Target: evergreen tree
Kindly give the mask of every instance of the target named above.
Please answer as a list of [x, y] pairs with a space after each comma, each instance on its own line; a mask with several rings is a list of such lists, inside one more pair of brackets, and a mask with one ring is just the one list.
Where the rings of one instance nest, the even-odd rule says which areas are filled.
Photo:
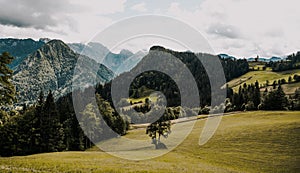
[[255, 108], [257, 108], [260, 103], [260, 99], [261, 95], [260, 94], [260, 90], [258, 81], [255, 82], [255, 87], [253, 95], [253, 103]]
[[43, 113], [42, 113], [40, 129], [41, 133], [41, 143], [42, 151], [48, 152], [57, 151], [61, 151], [63, 148], [63, 136], [64, 138], [63, 130], [62, 126], [59, 120], [59, 115], [55, 105], [54, 98], [52, 94], [52, 91], [50, 90], [43, 107]]
[[266, 110], [283, 110], [287, 109], [288, 103], [288, 101], [285, 94], [282, 89], [280, 85], [279, 85], [277, 89], [278, 90], [274, 90], [268, 93], [263, 99], [262, 105], [260, 107], [261, 109]]
[[300, 88], [299, 88], [295, 90], [294, 98], [293, 103], [294, 103], [293, 108], [295, 110], [300, 110]]
[[100, 126], [101, 122], [99, 117], [97, 117], [96, 112], [96, 106], [95, 106], [91, 103], [87, 105], [83, 112], [81, 112], [81, 117], [79, 121], [82, 128], [87, 136], [87, 137], [85, 140], [85, 147], [88, 148], [92, 147], [93, 144], [92, 141], [96, 141], [99, 139], [102, 132], [102, 130]]
[[288, 83], [291, 83], [292, 82], [292, 78], [293, 77], [289, 76], [288, 81]]
[[11, 82], [13, 72], [8, 66], [8, 64], [10, 64], [14, 58], [11, 56], [6, 52], [5, 52], [0, 55], [0, 106], [8, 104], [12, 104], [16, 99], [15, 94], [16, 96], [16, 92], [15, 88]]

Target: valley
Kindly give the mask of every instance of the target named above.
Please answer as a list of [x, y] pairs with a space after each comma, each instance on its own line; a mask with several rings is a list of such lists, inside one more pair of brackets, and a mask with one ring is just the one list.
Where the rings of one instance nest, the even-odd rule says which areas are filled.
[[300, 173], [300, 41], [299, 37], [300, 23], [299, 1], [249, 0], [219, 0], [131, 1], [127, 0], [109, 1], [57, 0], [46, 1], [20, 0], [0, 0], [0, 173], [174, 173]]
[[[201, 131], [206, 120], [198, 120], [189, 136], [174, 150], [160, 157], [154, 159], [142, 161], [132, 161], [121, 159], [100, 151], [95, 147], [83, 152], [73, 152], [69, 151], [56, 153], [37, 154], [28, 156], [17, 156], [6, 158], [0, 158], [0, 168], [1, 172], [22, 172], [26, 171], [35, 172], [134, 172], [232, 172], [295, 172], [299, 171], [299, 153], [300, 155], [299, 140], [300, 112], [272, 111], [259, 111], [255, 112], [236, 113], [232, 115], [223, 117], [222, 121], [217, 131], [211, 140], [203, 146], [199, 146], [198, 142]], [[125, 138], [139, 139], [148, 139], [144, 129], [136, 129], [128, 132]], [[153, 149], [141, 151], [146, 154]]]
[[[250, 62], [244, 59], [224, 58], [214, 55], [189, 52], [180, 52], [159, 46], [152, 46], [147, 54], [142, 52], [135, 54], [123, 49], [119, 54], [112, 53], [99, 43], [91, 43], [85, 50], [83, 44], [71, 43], [67, 44], [60, 40], [48, 40], [23, 58], [14, 68], [12, 84], [16, 86], [18, 103], [24, 105], [20, 110], [0, 110], [0, 136], [1, 142], [0, 172], [7, 172], [198, 172], [297, 172], [300, 152], [299, 144], [300, 106], [299, 82], [300, 70], [292, 61], [299, 61], [300, 54], [294, 55], [285, 61], [267, 62]], [[204, 60], [215, 59], [221, 62], [228, 87], [222, 87], [226, 82], [217, 84], [220, 91], [212, 95], [210, 81], [206, 69], [198, 58]], [[187, 103], [193, 105], [193, 92], [180, 91], [175, 81], [183, 80], [185, 85], [189, 85], [183, 72], [187, 67], [198, 86], [200, 106], [181, 106], [182, 97], [188, 98]], [[210, 114], [216, 116], [225, 113], [213, 137], [203, 146], [198, 145], [201, 132]], [[173, 78], [159, 71], [149, 70], [134, 76], [138, 72], [148, 68], [154, 58], [158, 62], [155, 66], [161, 69], [177, 69], [172, 74]], [[193, 129], [179, 146], [172, 139], [177, 139], [176, 133], [172, 133], [172, 128], [183, 132], [194, 123]], [[95, 145], [106, 144], [108, 150], [136, 157], [135, 161], [119, 158], [101, 150]], [[125, 93], [116, 106], [112, 101], [112, 84], [116, 81], [120, 82], [115, 91]], [[181, 67], [169, 62], [165, 54], [171, 55], [185, 64]], [[119, 143], [120, 138], [148, 141], [141, 146], [139, 142]], [[86, 75], [74, 73], [77, 60], [84, 59], [83, 67], [76, 69]], [[154, 157], [169, 147], [174, 149], [160, 157]], [[129, 91], [123, 91], [124, 84], [131, 80]], [[212, 98], [219, 100], [219, 105], [211, 106]], [[165, 98], [157, 94], [151, 94], [155, 91], [164, 94]], [[74, 104], [74, 98], [85, 104]], [[97, 70], [97, 74], [91, 74], [88, 70]], [[90, 78], [96, 78], [97, 82], [90, 82]], [[3, 53], [2, 58], [12, 58]], [[221, 92], [228, 93], [222, 98]], [[97, 109], [102, 114], [96, 114]], [[108, 124], [107, 129], [103, 124]]]

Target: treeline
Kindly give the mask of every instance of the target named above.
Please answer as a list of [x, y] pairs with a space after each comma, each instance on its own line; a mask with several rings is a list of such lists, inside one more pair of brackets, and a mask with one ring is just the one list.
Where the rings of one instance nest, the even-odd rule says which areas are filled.
[[[257, 81], [255, 84], [252, 84], [240, 86], [238, 92], [234, 92], [232, 89], [228, 89], [227, 98], [224, 103], [214, 107], [207, 105], [203, 107], [195, 107], [193, 108], [177, 106], [178, 107], [167, 107], [165, 110], [162, 105], [149, 103], [148, 104], [145, 100], [145, 104], [139, 105], [133, 105], [128, 109], [120, 110], [121, 114], [126, 117], [130, 123], [141, 123], [158, 122], [157, 119], [167, 121], [185, 117], [194, 116], [202, 114], [217, 113], [225, 112], [242, 111], [267, 110], [300, 110], [300, 88], [296, 90], [294, 94], [287, 96], [284, 92], [280, 84], [270, 88], [268, 91], [267, 87], [264, 91], [261, 91], [260, 85]], [[163, 118], [158, 117], [152, 115], [158, 115]], [[159, 102], [159, 97], [156, 101]], [[159, 110], [164, 110], [163, 112]]]
[[245, 84], [239, 87], [237, 94], [232, 91], [225, 103], [225, 112], [238, 111], [262, 110], [300, 110], [300, 99], [299, 94], [300, 90], [298, 88], [293, 95], [294, 96], [287, 97], [282, 88], [280, 84], [279, 85], [275, 85], [270, 89], [266, 88], [262, 93], [260, 90], [260, 85], [256, 80], [255, 84], [251, 84], [249, 85]]
[[[62, 97], [55, 103], [51, 90], [45, 99], [42, 91], [35, 105], [24, 109], [20, 111], [12, 111], [8, 113], [1, 111], [0, 114], [0, 156], [26, 155], [30, 154], [47, 152], [66, 151], [70, 150], [74, 151], [78, 151], [84, 150], [93, 146], [95, 141], [100, 141], [108, 138], [113, 137], [117, 134], [124, 135], [128, 129], [129, 123], [123, 118], [111, 107], [110, 103], [105, 100], [97, 93], [96, 96], [97, 105], [89, 104], [82, 108], [78, 116], [76, 116], [73, 106], [72, 97], [72, 93]], [[74, 91], [79, 95], [83, 94], [82, 92], [88, 92], [92, 88], [88, 88], [84, 91]], [[105, 122], [112, 130], [109, 130], [102, 128]], [[96, 114], [98, 108], [102, 116]], [[85, 99], [90, 99], [91, 97], [82, 98]]]
[[284, 78], [276, 80], [275, 80], [272, 82], [268, 80], [267, 80], [265, 84], [260, 84], [263, 86], [273, 86], [274, 89], [277, 85], [290, 84], [300, 82], [300, 76], [298, 74], [294, 74], [296, 75], [290, 76], [289, 75], [288, 80], [284, 79]]
[[226, 79], [226, 81], [229, 81], [233, 79], [243, 75], [247, 73], [249, 70], [249, 65], [247, 61], [248, 60], [240, 59], [228, 59], [221, 58], [221, 62], [223, 67]]
[[272, 62], [272, 61], [266, 64], [267, 67], [271, 67], [272, 69], [272, 71], [279, 72], [279, 71], [283, 71], [295, 69], [300, 69], [300, 52], [295, 53], [297, 54], [292, 54], [288, 56], [286, 60], [284, 60], [276, 62]]

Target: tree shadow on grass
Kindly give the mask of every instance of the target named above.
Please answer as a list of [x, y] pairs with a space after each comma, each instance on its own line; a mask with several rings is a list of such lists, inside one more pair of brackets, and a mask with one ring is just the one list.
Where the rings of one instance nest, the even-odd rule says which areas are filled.
[[159, 143], [155, 144], [155, 149], [168, 149], [166, 145], [164, 143], [158, 142]]

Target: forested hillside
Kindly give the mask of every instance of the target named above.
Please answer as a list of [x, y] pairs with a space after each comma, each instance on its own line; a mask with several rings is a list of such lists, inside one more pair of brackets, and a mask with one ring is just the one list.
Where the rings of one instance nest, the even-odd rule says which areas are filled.
[[[197, 84], [199, 92], [201, 106], [209, 105], [211, 98], [210, 83], [205, 68], [197, 57], [204, 58], [209, 58], [213, 55], [203, 54], [195, 54], [191, 52], [178, 52], [166, 49], [158, 46], [153, 46], [150, 50], [149, 54], [143, 58], [143, 60], [130, 72], [119, 75], [116, 80], [120, 80], [120, 83], [125, 82], [132, 76], [134, 71], [142, 71], [143, 67], [149, 65], [147, 61], [151, 60], [154, 56], [160, 56], [160, 51], [167, 53], [175, 57], [185, 64], [192, 74], [194, 79]], [[163, 92], [167, 99], [168, 106], [180, 106], [180, 95], [184, 94], [179, 91], [177, 86], [174, 82], [174, 79], [172, 79], [167, 75], [160, 72], [154, 71], [149, 71], [141, 74], [136, 77], [132, 82], [129, 92], [129, 96], [133, 98], [148, 96], [151, 91], [158, 91]], [[224, 73], [227, 81], [244, 74], [247, 73], [249, 68], [246, 60], [220, 59], [224, 69]], [[178, 77], [182, 76], [183, 71], [182, 67], [174, 67], [174, 64], [170, 63], [167, 63], [167, 60], [161, 57], [159, 62], [156, 65], [162, 68], [176, 69], [173, 75]], [[108, 88], [104, 91], [110, 91], [108, 84]], [[192, 93], [183, 93], [188, 95]], [[179, 80], [185, 80], [184, 78]], [[107, 99], [111, 99], [108, 96]]]
[[[80, 55], [72, 51], [67, 44], [60, 40], [51, 40], [35, 51], [23, 60], [18, 66], [14, 72], [13, 82], [16, 87], [18, 93], [17, 97], [20, 103], [21, 102], [33, 103], [36, 100], [38, 95], [41, 90], [47, 91], [52, 90], [54, 95], [56, 99], [72, 91], [72, 80], [75, 68]], [[84, 59], [84, 64], [77, 68], [83, 68], [91, 70], [97, 68], [99, 73], [95, 74], [91, 72], [83, 75], [88, 75], [92, 77], [87, 79], [80, 84], [83, 86], [88, 85], [89, 79], [95, 79], [100, 82], [103, 83], [107, 82], [113, 78], [114, 74], [112, 71], [102, 64], [97, 63], [96, 61], [86, 56], [82, 56]]]

